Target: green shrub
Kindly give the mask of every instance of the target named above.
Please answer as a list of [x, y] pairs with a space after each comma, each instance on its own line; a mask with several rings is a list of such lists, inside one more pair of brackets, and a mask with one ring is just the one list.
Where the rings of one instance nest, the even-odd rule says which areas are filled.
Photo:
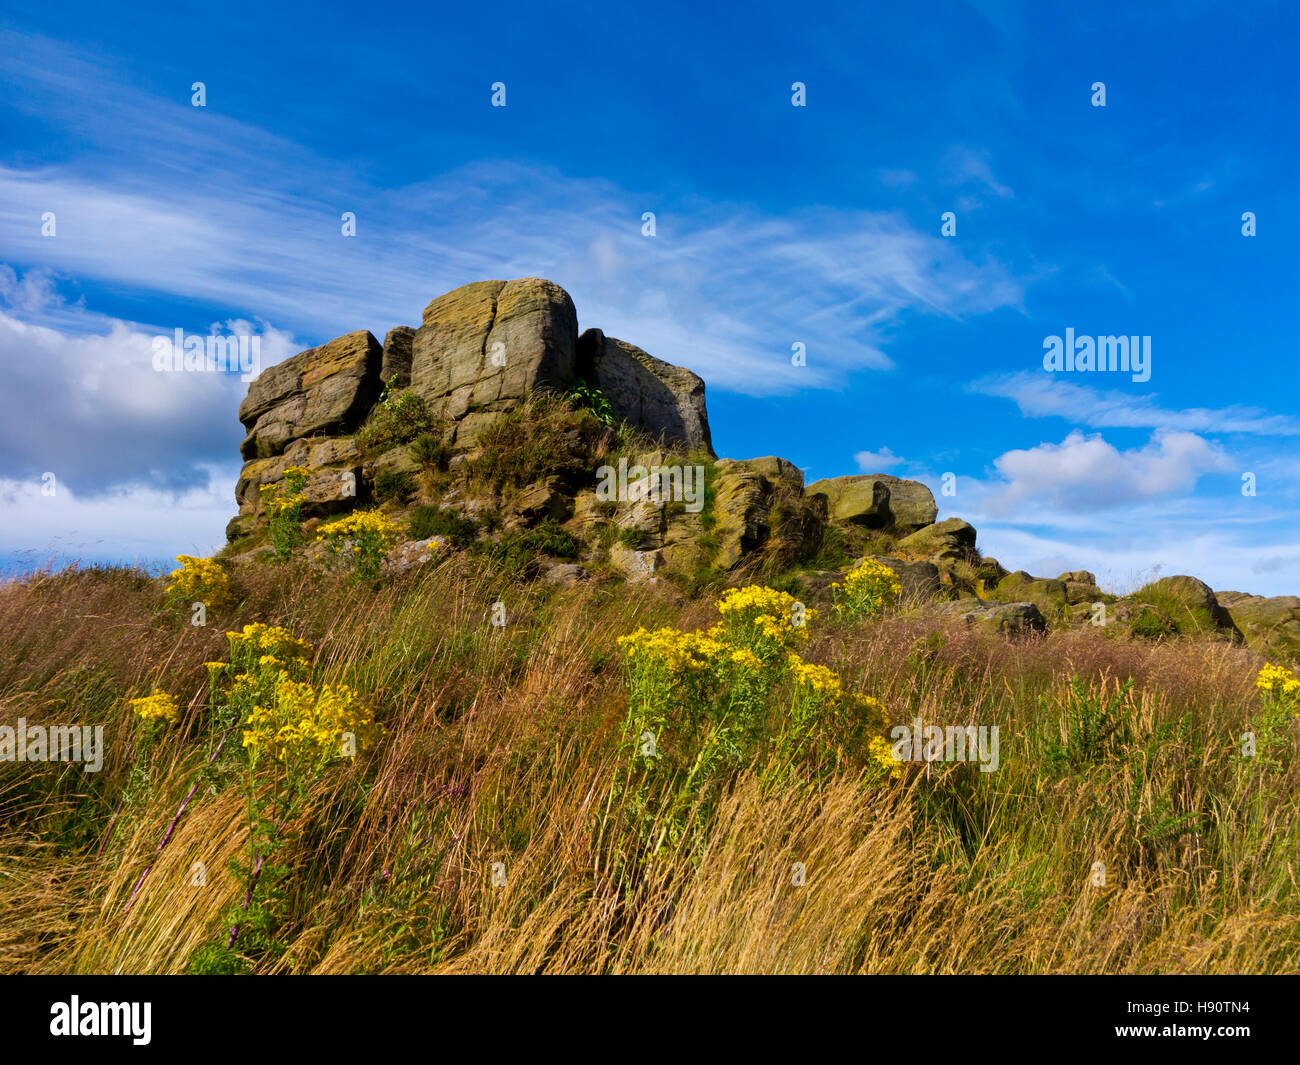
[[435, 536], [446, 536], [455, 548], [463, 548], [475, 540], [478, 528], [475, 522], [450, 509], [445, 510], [431, 505], [416, 507], [408, 524], [409, 535], [415, 540], [423, 540]]
[[1102, 760], [1116, 753], [1131, 740], [1130, 722], [1132, 679], [1126, 680], [1108, 697], [1103, 689], [1091, 688], [1076, 676], [1069, 688], [1057, 701], [1060, 741], [1049, 745], [1048, 756], [1049, 764], [1076, 769], [1086, 764]]
[[414, 439], [410, 449], [410, 456], [422, 470], [441, 472], [445, 471], [452, 453], [451, 449], [440, 437], [430, 433], [423, 433]]
[[576, 409], [561, 396], [537, 395], [491, 422], [477, 438], [477, 453], [468, 466], [471, 477], [490, 488], [499, 491], [523, 487], [553, 475], [593, 477], [591, 441], [600, 435], [601, 424], [591, 412]]
[[1157, 639], [1177, 635], [1177, 629], [1169, 623], [1153, 608], [1142, 612], [1131, 622], [1130, 631], [1133, 635], [1150, 639]]
[[413, 477], [408, 471], [382, 471], [375, 477], [374, 493], [376, 500], [380, 502], [392, 501], [399, 503], [403, 503], [413, 490]]
[[554, 519], [547, 519], [536, 527], [521, 533], [506, 534], [493, 541], [483, 541], [473, 545], [474, 550], [485, 554], [494, 561], [509, 569], [522, 568], [542, 555], [566, 559], [576, 558], [581, 550], [582, 542], [562, 528]]
[[580, 379], [566, 391], [565, 396], [576, 408], [590, 411], [601, 424], [611, 428], [616, 427], [621, 421], [608, 399], [599, 389], [589, 386]]
[[438, 422], [428, 410], [421, 396], [409, 390], [386, 390], [365, 424], [357, 434], [357, 443], [367, 455], [379, 454], [438, 429]]

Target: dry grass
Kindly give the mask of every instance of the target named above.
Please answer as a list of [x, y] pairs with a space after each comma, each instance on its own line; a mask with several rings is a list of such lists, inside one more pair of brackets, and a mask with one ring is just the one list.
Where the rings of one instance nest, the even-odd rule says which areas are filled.
[[[1127, 643], [1086, 628], [1015, 643], [911, 611], [853, 628], [826, 623], [805, 654], [884, 700], [896, 720], [999, 725], [1003, 766], [996, 774], [936, 765], [884, 786], [846, 777], [774, 791], [743, 775], [703, 825], [699, 848], [647, 863], [611, 796], [626, 695], [614, 638], [640, 625], [692, 628], [712, 621], [710, 603], [683, 600], [670, 589], [605, 586], [558, 589], [516, 582], [478, 562], [457, 558], [375, 588], [295, 567], [247, 567], [236, 574], [242, 605], [204, 630], [164, 605], [159, 585], [120, 569], [38, 577], [0, 587], [0, 722], [104, 723], [109, 746], [103, 772], [88, 775], [75, 765], [0, 763], [0, 970], [7, 972], [183, 972], [194, 949], [222, 934], [222, 912], [241, 892], [228, 866], [246, 832], [238, 789], [200, 797], [182, 819], [132, 907], [125, 904], [202, 761], [194, 737], [207, 686], [202, 663], [224, 652], [223, 629], [258, 620], [282, 624], [316, 645], [315, 677], [361, 689], [389, 733], [373, 753], [317, 786], [292, 833], [282, 955], [258, 960], [257, 972], [1291, 972], [1300, 970], [1296, 737], [1274, 770], [1237, 757], [1237, 742], [1258, 711], [1256, 655], [1209, 639]], [[127, 700], [157, 686], [177, 694], [188, 710], [157, 765], [148, 799], [125, 807], [120, 800], [133, 752]], [[1073, 679], [1102, 702], [1129, 680], [1123, 744], [1076, 765], [1059, 756]], [[504, 630], [489, 625], [490, 604], [501, 599], [509, 614]], [[1105, 887], [1089, 883], [1094, 861], [1106, 863]], [[506, 885], [492, 885], [491, 865], [505, 863]], [[807, 868], [806, 885], [791, 884], [794, 862]]]

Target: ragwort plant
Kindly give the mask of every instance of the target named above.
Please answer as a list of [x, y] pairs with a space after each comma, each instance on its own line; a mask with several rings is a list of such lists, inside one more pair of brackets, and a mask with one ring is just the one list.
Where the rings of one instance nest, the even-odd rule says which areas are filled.
[[284, 470], [281, 483], [277, 485], [262, 485], [259, 489], [260, 500], [267, 513], [272, 547], [277, 558], [282, 561], [288, 560], [294, 548], [302, 544], [301, 515], [302, 507], [306, 500], [304, 491], [310, 472], [305, 467], [291, 466]]
[[1260, 769], [1283, 770], [1289, 764], [1292, 742], [1291, 733], [1296, 720], [1300, 713], [1300, 676], [1282, 666], [1266, 663], [1257, 676], [1256, 686], [1263, 697], [1263, 709], [1253, 723], [1256, 749], [1255, 758]]
[[623, 732], [625, 770], [618, 787], [627, 797], [642, 840], [652, 855], [681, 844], [693, 810], [700, 831], [725, 788], [744, 769], [754, 769], [767, 785], [818, 776], [854, 765], [894, 771], [896, 766], [880, 733], [887, 721], [885, 707], [875, 698], [846, 691], [838, 675], [829, 668], [804, 661], [794, 649], [808, 639], [807, 624], [816, 615], [787, 593], [759, 586], [729, 589], [716, 604], [722, 620], [704, 632], [640, 629], [618, 639], [627, 667], [630, 696]]
[[354, 512], [320, 527], [317, 531], [317, 539], [323, 542], [336, 561], [352, 569], [357, 579], [370, 579], [378, 576], [385, 556], [397, 539], [400, 530], [397, 524], [380, 511], [372, 509]]
[[349, 761], [372, 746], [382, 731], [355, 691], [345, 685], [315, 687], [306, 679], [313, 647], [282, 628], [253, 624], [227, 635], [230, 645], [230, 663], [209, 663], [213, 726], [240, 729], [248, 848], [245, 860], [236, 863], [235, 871], [244, 887], [243, 899], [226, 914], [230, 927], [225, 939], [200, 948], [191, 959], [190, 971], [198, 973], [244, 972], [249, 956], [277, 956], [284, 948], [277, 935], [283, 916], [285, 867], [276, 860], [311, 787], [335, 764]]
[[171, 603], [178, 606], [187, 607], [196, 602], [202, 602], [208, 609], [219, 610], [230, 605], [234, 598], [229, 577], [219, 562], [212, 559], [181, 555], [175, 558], [182, 565], [170, 573], [166, 596]]
[[833, 608], [837, 616], [850, 623], [881, 613], [898, 602], [901, 592], [901, 583], [896, 573], [889, 567], [871, 558], [862, 558], [858, 564], [846, 573], [843, 583], [837, 582], [831, 585]]

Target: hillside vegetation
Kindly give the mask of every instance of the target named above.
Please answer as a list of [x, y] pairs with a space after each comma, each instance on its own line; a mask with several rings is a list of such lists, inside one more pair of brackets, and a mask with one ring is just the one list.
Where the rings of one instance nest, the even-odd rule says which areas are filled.
[[[1011, 636], [904, 602], [840, 613], [820, 599], [803, 632], [759, 620], [790, 604], [778, 594], [603, 581], [558, 585], [535, 579], [524, 557], [449, 549], [431, 564], [371, 580], [304, 560], [226, 562], [226, 585], [202, 625], [193, 625], [185, 593], [168, 597], [163, 582], [119, 567], [34, 575], [0, 587], [0, 697], [5, 723], [104, 724], [107, 756], [99, 773], [61, 762], [0, 762], [0, 971], [37, 973], [239, 971], [256, 973], [575, 972], [1272, 972], [1300, 970], [1295, 689], [1275, 670], [1271, 697], [1257, 686], [1263, 656], [1207, 632], [1147, 638], [1081, 625]], [[918, 716], [928, 723], [999, 726], [1002, 760], [994, 773], [968, 763], [891, 763], [878, 738]], [[330, 746], [343, 733], [354, 739], [355, 756]], [[640, 747], [647, 730], [659, 740], [654, 759]]]

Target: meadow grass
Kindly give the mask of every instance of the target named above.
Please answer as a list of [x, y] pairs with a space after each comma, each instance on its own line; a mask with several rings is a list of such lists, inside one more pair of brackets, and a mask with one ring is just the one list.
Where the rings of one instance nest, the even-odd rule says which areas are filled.
[[[101, 773], [70, 763], [0, 763], [0, 972], [184, 972], [197, 949], [222, 934], [223, 916], [244, 890], [231, 865], [248, 841], [240, 789], [201, 788], [161, 853], [156, 847], [205, 761], [200, 725], [208, 691], [205, 663], [225, 653], [225, 631], [254, 621], [283, 626], [315, 647], [314, 680], [357, 688], [387, 732], [373, 750], [316, 782], [286, 833], [280, 950], [253, 959], [254, 972], [805, 973], [1295, 972], [1300, 969], [1300, 820], [1294, 718], [1261, 758], [1240, 756], [1241, 734], [1260, 725], [1259, 655], [1208, 637], [1131, 641], [1087, 626], [1014, 641], [907, 608], [852, 624], [824, 610], [801, 653], [884, 703], [893, 721], [1000, 726], [1002, 767], [986, 774], [970, 764], [908, 766], [898, 781], [846, 772], [764, 779], [759, 765], [735, 775], [718, 800], [691, 810], [693, 845], [647, 858], [617, 786], [629, 689], [616, 639], [642, 626], [700, 630], [718, 620], [711, 599], [688, 599], [670, 585], [525, 583], [483, 557], [459, 554], [381, 583], [290, 564], [233, 569], [234, 605], [199, 628], [165, 598], [162, 583], [125, 568], [36, 575], [0, 586], [0, 723], [104, 724], [108, 748]], [[126, 703], [157, 688], [176, 694], [181, 718], [156, 749], [145, 787], [130, 788], [136, 723]], [[489, 623], [494, 602], [507, 608], [504, 627]], [[795, 862], [807, 871], [803, 886], [791, 883]]]

